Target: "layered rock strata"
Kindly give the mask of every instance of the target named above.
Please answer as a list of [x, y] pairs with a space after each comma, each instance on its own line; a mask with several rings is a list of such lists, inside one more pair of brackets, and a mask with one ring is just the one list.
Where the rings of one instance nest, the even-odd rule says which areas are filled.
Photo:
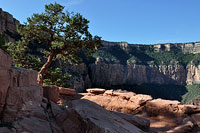
[[19, 24], [21, 23], [10, 14], [9, 13], [4, 11], [0, 8], [0, 34], [5, 33], [7, 36], [7, 40], [13, 42], [15, 42], [15, 40], [14, 36], [18, 35], [16, 27], [17, 25], [21, 25]]
[[176, 85], [184, 85], [199, 84], [200, 82], [200, 64], [199, 66], [191, 65], [184, 66], [180, 65], [158, 65], [160, 66], [154, 65], [131, 65], [115, 64], [111, 64], [103, 62], [95, 62], [97, 63], [89, 64], [86, 68], [86, 65], [82, 63], [80, 66], [81, 67], [77, 66], [75, 67], [77, 68], [72, 71], [76, 71], [80, 74], [78, 76], [74, 75], [71, 81], [72, 84], [74, 89], [75, 89], [79, 92], [83, 92], [85, 88], [96, 87], [108, 88], [113, 87], [129, 86], [145, 84], [161, 84], [167, 85], [171, 84]]

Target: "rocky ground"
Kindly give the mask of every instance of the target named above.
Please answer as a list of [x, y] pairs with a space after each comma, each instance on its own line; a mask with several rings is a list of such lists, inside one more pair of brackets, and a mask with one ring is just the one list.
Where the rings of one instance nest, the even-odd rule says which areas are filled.
[[[134, 117], [139, 117], [136, 121], [137, 123], [132, 122], [144, 131], [151, 132], [178, 132], [182, 133], [195, 132], [193, 133], [200, 132], [200, 107], [192, 105], [184, 105], [177, 101], [166, 100], [162, 99], [153, 99], [148, 95], [137, 94], [120, 90], [115, 90], [93, 89], [88, 89], [88, 93], [84, 93], [80, 94], [79, 98], [82, 99], [91, 101], [95, 103], [117, 115], [128, 121], [133, 121]], [[69, 99], [65, 96], [63, 99]], [[150, 121], [149, 125], [147, 120]], [[63, 100], [61, 103], [65, 101]], [[123, 116], [120, 115], [123, 114]]]
[[107, 132], [116, 133], [130, 133], [153, 132], [200, 132], [200, 107], [192, 105], [182, 105], [180, 102], [161, 99], [152, 99], [152, 97], [148, 95], [137, 94], [120, 90], [90, 89], [87, 90], [88, 93], [76, 93], [76, 91], [71, 89], [54, 86], [44, 86], [42, 87], [38, 85], [36, 80], [37, 76], [37, 72], [33, 70], [29, 70], [11, 67], [12, 59], [0, 49], [0, 112], [1, 116], [0, 121], [0, 133], [69, 133], [103, 133]]

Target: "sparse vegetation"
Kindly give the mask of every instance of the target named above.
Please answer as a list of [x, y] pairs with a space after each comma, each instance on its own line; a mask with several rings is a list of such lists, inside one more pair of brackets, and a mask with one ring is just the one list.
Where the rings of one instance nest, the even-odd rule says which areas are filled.
[[186, 86], [187, 92], [186, 94], [182, 96], [182, 101], [183, 103], [187, 104], [192, 100], [196, 98], [200, 98], [200, 84], [195, 84], [193, 85], [188, 85]]
[[137, 47], [133, 48], [129, 51], [127, 51], [116, 45], [117, 46], [112, 46], [109, 48], [108, 49], [104, 48], [99, 49], [96, 53], [93, 54], [94, 59], [95, 58], [99, 57], [103, 59], [107, 62], [112, 63], [131, 64], [135, 64], [154, 65], [174, 65], [179, 64], [185, 66], [189, 64], [199, 65], [200, 63], [200, 54], [198, 53], [196, 54], [179, 52], [175, 51], [164, 51], [156, 52], [152, 47], [148, 46], [140, 47], [142, 48]]
[[[39, 70], [38, 75], [38, 83], [42, 85], [44, 80], [45, 76], [53, 74], [52, 72], [48, 71], [54, 61], [57, 59], [63, 60], [64, 62], [77, 63], [79, 58], [78, 54], [82, 49], [88, 55], [95, 51], [95, 50], [101, 46], [100, 37], [96, 36], [92, 36], [88, 30], [89, 26], [88, 25], [89, 21], [80, 14], [79, 13], [73, 14], [75, 13], [64, 12], [64, 7], [61, 5], [56, 3], [54, 4], [50, 4], [45, 6], [45, 12], [38, 14], [33, 14], [32, 17], [27, 18], [27, 22], [23, 26], [18, 28], [18, 31], [22, 37], [21, 40], [16, 43], [18, 44], [12, 44], [6, 45], [9, 47], [8, 51], [12, 56], [18, 66]], [[40, 55], [36, 54], [39, 50]], [[65, 76], [63, 74], [63, 79]], [[50, 80], [47, 81], [50, 82]]]

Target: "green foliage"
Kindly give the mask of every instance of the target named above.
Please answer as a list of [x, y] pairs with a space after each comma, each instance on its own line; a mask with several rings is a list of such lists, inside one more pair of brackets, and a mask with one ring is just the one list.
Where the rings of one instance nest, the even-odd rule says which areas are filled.
[[[50, 84], [54, 84], [62, 86], [66, 86], [66, 84], [60, 82], [65, 82], [68, 77], [62, 73], [59, 69], [52, 67], [52, 62], [58, 59], [66, 62], [73, 63], [77, 63], [79, 60], [78, 53], [81, 51], [85, 51], [85, 55], [89, 55], [101, 46], [101, 38], [97, 36], [92, 36], [88, 30], [89, 26], [88, 25], [89, 21], [80, 14], [79, 13], [73, 14], [75, 13], [64, 12], [64, 6], [59, 4], [55, 3], [53, 4], [45, 5], [45, 12], [40, 14], [34, 13], [31, 17], [27, 18], [27, 22], [22, 26], [17, 28], [21, 36], [21, 41], [18, 41], [16, 45], [11, 43], [7, 45], [9, 47], [8, 51], [12, 56], [17, 64], [17, 66], [39, 70], [38, 76], [38, 80], [41, 85], [45, 75], [45, 83]], [[63, 76], [60, 79], [57, 75]], [[51, 67], [55, 69], [48, 70]]]
[[46, 85], [55, 85], [63, 87], [68, 87], [70, 86], [69, 81], [71, 79], [71, 75], [69, 75], [63, 72], [62, 69], [58, 68], [51, 68], [51, 70], [50, 68], [45, 76], [44, 83]]
[[176, 65], [178, 64], [186, 66], [186, 65], [190, 64], [199, 65], [200, 63], [200, 55], [199, 53], [195, 54], [189, 53], [184, 53], [180, 51], [162, 51], [158, 52], [154, 51], [153, 47], [146, 45], [148, 46], [138, 47], [131, 47], [130, 50], [127, 51], [121, 48], [120, 45], [114, 45], [116, 46], [111, 46], [108, 48], [101, 48], [96, 52], [92, 55], [95, 58], [100, 57], [106, 61], [110, 63], [115, 63], [128, 64], [134, 64], [153, 65]]
[[63, 12], [64, 8], [62, 5], [56, 3], [54, 4], [50, 4], [45, 6], [45, 12], [40, 14], [33, 14], [33, 16], [27, 19], [27, 23], [22, 27], [18, 29], [19, 32], [22, 36], [22, 40], [27, 44], [32, 41], [39, 41], [38, 45], [44, 44], [48, 44], [48, 48], [44, 50], [46, 54], [47, 58], [52, 52], [56, 56], [62, 57], [64, 60], [68, 60], [69, 62], [76, 61], [77, 57], [77, 52], [83, 49], [87, 49], [87, 52], [91, 52], [93, 51], [101, 45], [100, 42], [100, 37], [96, 36], [92, 37], [88, 30], [88, 25], [89, 21], [80, 14], [79, 13], [73, 14], [75, 13], [68, 13], [70, 12], [65, 13]]
[[6, 44], [6, 38], [5, 34], [0, 34], [0, 48], [5, 51], [6, 51], [7, 47], [5, 44]]
[[20, 41], [19, 40], [16, 44], [12, 43], [6, 43], [5, 46], [7, 47], [6, 51], [11, 55], [15, 63], [16, 68], [17, 67], [21, 67], [29, 69], [40, 70], [41, 66], [42, 66], [42, 62], [41, 62], [40, 58], [34, 55], [31, 55], [28, 50], [26, 45], [25, 45]]
[[200, 85], [198, 84], [194, 84], [192, 85], [188, 85], [186, 86], [187, 92], [186, 94], [182, 96], [182, 102], [186, 104], [187, 104], [192, 100], [196, 98], [200, 98]]

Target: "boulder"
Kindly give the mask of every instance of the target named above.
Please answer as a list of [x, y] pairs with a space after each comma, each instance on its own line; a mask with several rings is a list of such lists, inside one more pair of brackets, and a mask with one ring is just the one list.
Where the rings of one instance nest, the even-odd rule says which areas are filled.
[[116, 111], [124, 113], [135, 114], [137, 112], [137, 108], [141, 107], [139, 106], [141, 105], [136, 105], [132, 102], [128, 100], [123, 98], [123, 97], [107, 95], [108, 94], [102, 95], [91, 95], [87, 94], [89, 95], [85, 95], [80, 99], [86, 99], [96, 103], [97, 104], [108, 110], [112, 111]]
[[179, 125], [172, 129], [166, 132], [169, 133], [187, 133], [192, 132], [193, 127], [194, 125], [192, 121], [188, 120], [187, 119], [184, 123]]
[[32, 117], [26, 118], [28, 117], [22, 117], [21, 119], [13, 123], [13, 125], [18, 132], [22, 132], [26, 133], [24, 132], [33, 133], [52, 133], [51, 127], [49, 122], [38, 118]]
[[89, 93], [98, 94], [103, 94], [105, 91], [105, 89], [96, 88], [93, 88], [85, 90]]
[[116, 96], [121, 97], [121, 98], [129, 100], [131, 97], [136, 95], [136, 94], [132, 92], [128, 92], [124, 90], [107, 90], [106, 92], [105, 90], [105, 95]]
[[191, 100], [189, 104], [197, 106], [200, 106], [200, 98], [196, 98], [192, 100]]
[[177, 106], [181, 103], [178, 101], [167, 100], [161, 99], [153, 99], [155, 100], [148, 101], [145, 106], [146, 111], [145, 109], [145, 111], [150, 115], [156, 115], [154, 116], [159, 115], [177, 115], [178, 111], [179, 111], [179, 107]]
[[97, 132], [101, 133], [105, 132], [120, 133], [118, 132], [127, 133], [139, 133], [144, 132], [138, 128], [134, 125], [118, 116], [104, 109], [100, 106], [90, 101], [83, 99], [79, 99], [81, 100], [76, 100], [72, 101], [72, 108], [76, 111], [87, 124], [85, 126], [86, 130], [87, 128], [86, 132]]
[[61, 95], [72, 95], [72, 96], [76, 95], [76, 90], [74, 89], [72, 89], [60, 87], [59, 88], [58, 90]]
[[17, 68], [13, 67], [11, 70], [11, 78], [12, 76], [11, 80], [12, 78], [11, 82], [11, 86], [16, 87], [30, 86], [34, 86], [38, 85], [37, 82], [37, 71], [28, 69], [21, 68]]
[[51, 111], [54, 117], [55, 117], [64, 112], [61, 108], [61, 107], [54, 103], [55, 102], [50, 102], [51, 106]]
[[43, 86], [43, 96], [49, 100], [50, 100], [56, 103], [59, 99], [59, 88], [56, 86], [52, 86], [54, 85], [50, 86]]
[[[87, 127], [90, 127], [91, 125], [89, 122], [87, 126], [86, 123], [87, 119], [85, 122], [82, 118], [75, 110], [68, 108], [67, 109], [62, 112], [63, 113], [58, 113], [55, 118], [56, 118], [56, 122], [61, 128], [62, 126], [63, 131], [66, 133], [76, 133], [87, 132]], [[98, 132], [98, 130], [95, 131]]]
[[195, 124], [200, 128], [200, 113], [196, 113], [198, 114], [194, 114], [191, 116]]
[[42, 99], [43, 95], [42, 87], [38, 86], [29, 86], [27, 87], [11, 87], [8, 89], [8, 93], [6, 101], [6, 104], [4, 112], [4, 117], [3, 115], [4, 120], [10, 121], [13, 120], [18, 117], [26, 115], [30, 115], [32, 113], [30, 112], [35, 112], [35, 110], [40, 110], [41, 108]]
[[147, 119], [146, 118], [133, 115], [123, 113], [112, 111], [110, 112], [112, 113], [131, 123], [141, 129], [145, 131], [148, 131], [150, 126], [150, 121]]
[[200, 112], [200, 108], [198, 106], [192, 105], [178, 105], [179, 110], [179, 114], [181, 115], [185, 114], [190, 115], [197, 113], [199, 113]]
[[137, 94], [137, 95], [131, 97], [130, 100], [130, 101], [134, 103], [134, 104], [141, 105], [147, 102], [148, 101], [152, 100], [152, 97], [148, 95], [141, 94]]

